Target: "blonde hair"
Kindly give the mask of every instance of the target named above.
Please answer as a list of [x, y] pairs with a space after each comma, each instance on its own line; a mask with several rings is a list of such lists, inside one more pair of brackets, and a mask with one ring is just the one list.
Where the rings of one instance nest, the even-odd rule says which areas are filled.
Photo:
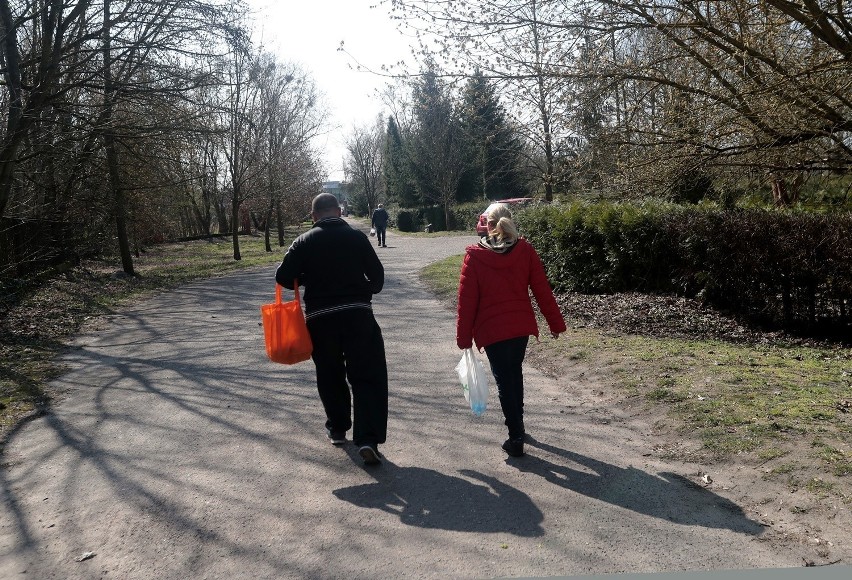
[[498, 204], [488, 212], [487, 217], [489, 233], [498, 239], [499, 241], [512, 243], [516, 242], [519, 236], [517, 228], [512, 219], [512, 213], [508, 205], [504, 204]]

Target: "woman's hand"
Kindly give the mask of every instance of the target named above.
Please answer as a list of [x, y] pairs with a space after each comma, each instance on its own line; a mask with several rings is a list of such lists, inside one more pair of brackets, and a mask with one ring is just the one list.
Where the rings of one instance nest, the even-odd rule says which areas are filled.
[[558, 339], [561, 333], [557, 332], [551, 332], [551, 337], [554, 339]]

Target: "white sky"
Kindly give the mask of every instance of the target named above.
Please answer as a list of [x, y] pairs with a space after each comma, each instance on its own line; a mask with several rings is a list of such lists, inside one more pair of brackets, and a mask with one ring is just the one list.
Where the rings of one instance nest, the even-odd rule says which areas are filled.
[[324, 150], [329, 180], [342, 180], [343, 141], [355, 125], [361, 126], [373, 121], [384, 109], [374, 90], [383, 88], [386, 81], [377, 75], [355, 70], [356, 64], [349, 55], [336, 50], [343, 40], [346, 50], [364, 66], [376, 70], [401, 60], [412, 62], [407, 39], [400, 34], [388, 16], [388, 7], [381, 5], [371, 8], [378, 0], [246, 0], [257, 13], [258, 42], [281, 59], [298, 63], [310, 72], [329, 105], [331, 131], [316, 144]]

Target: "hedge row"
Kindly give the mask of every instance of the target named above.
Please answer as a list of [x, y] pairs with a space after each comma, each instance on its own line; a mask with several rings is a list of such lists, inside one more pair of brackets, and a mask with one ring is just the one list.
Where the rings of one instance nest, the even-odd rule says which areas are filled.
[[852, 214], [826, 215], [758, 210], [724, 210], [656, 203], [637, 205], [606, 203], [581, 203], [533, 208], [518, 214], [519, 228], [536, 247], [546, 265], [551, 282], [557, 290], [587, 293], [610, 293], [628, 291], [677, 294], [702, 298], [705, 302], [746, 316], [753, 320], [787, 328], [828, 324], [839, 326], [844, 332], [852, 330]]
[[405, 232], [423, 231], [426, 226], [431, 224], [431, 231], [462, 230], [474, 230], [480, 214], [487, 206], [489, 202], [470, 202], [453, 206], [450, 211], [450, 223], [448, 229], [443, 207], [439, 206], [429, 206], [421, 208], [389, 208], [391, 226]]

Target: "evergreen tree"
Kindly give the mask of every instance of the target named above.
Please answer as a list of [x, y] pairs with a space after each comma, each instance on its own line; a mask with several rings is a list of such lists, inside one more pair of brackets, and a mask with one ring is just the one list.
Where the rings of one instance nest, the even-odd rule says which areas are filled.
[[432, 63], [413, 86], [414, 124], [410, 147], [412, 172], [418, 192], [425, 202], [437, 203], [443, 208], [445, 222], [450, 226], [449, 211], [456, 201], [456, 196], [461, 178], [469, 164], [466, 160], [463, 134], [453, 100], [446, 86], [438, 76], [436, 67]]
[[527, 196], [528, 190], [521, 167], [522, 144], [513, 129], [507, 122], [505, 112], [499, 101], [494, 84], [478, 70], [467, 80], [462, 99], [462, 121], [466, 146], [471, 163], [464, 175], [458, 193], [459, 201], [479, 199], [501, 199]]
[[411, 162], [397, 124], [393, 116], [389, 116], [387, 126], [385, 146], [385, 163], [384, 167], [387, 196], [403, 207], [416, 207], [422, 203], [422, 199], [419, 197], [412, 178]]

